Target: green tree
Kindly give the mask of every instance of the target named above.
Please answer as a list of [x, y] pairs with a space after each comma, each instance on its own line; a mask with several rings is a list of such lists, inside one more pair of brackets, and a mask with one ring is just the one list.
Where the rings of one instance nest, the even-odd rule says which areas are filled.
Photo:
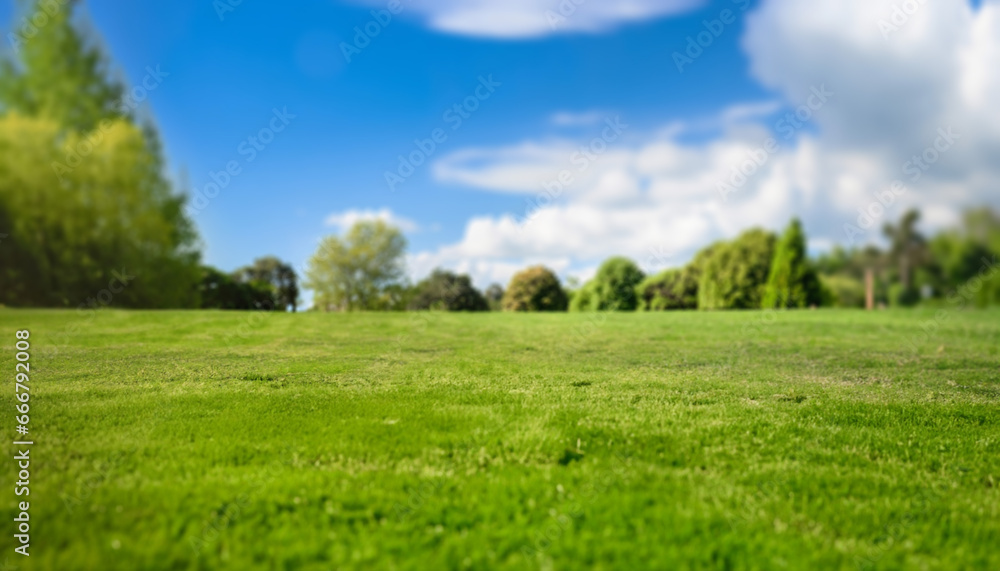
[[502, 302], [504, 295], [504, 290], [502, 285], [495, 283], [492, 284], [485, 290], [484, 295], [489, 305], [491, 311], [498, 311], [502, 309]]
[[566, 311], [568, 303], [566, 293], [562, 288], [558, 279], [552, 271], [542, 266], [533, 266], [515, 274], [511, 280], [504, 294], [502, 305], [505, 311]]
[[233, 276], [211, 267], [202, 267], [202, 277], [199, 287], [201, 308], [206, 309], [241, 310], [273, 310], [279, 307], [276, 302], [275, 293], [270, 284], [263, 281], [242, 281]]
[[762, 304], [764, 309], [779, 308], [801, 308], [822, 304], [820, 282], [807, 257], [806, 238], [799, 220], [793, 219], [778, 243], [773, 258]]
[[963, 216], [963, 230], [970, 240], [990, 250], [995, 254], [1000, 254], [1000, 214], [989, 207], [981, 207], [966, 211]]
[[821, 304], [843, 308], [865, 308], [865, 287], [862, 281], [845, 274], [837, 274], [833, 275], [819, 275], [822, 288], [821, 291], [829, 297]]
[[[20, 1], [13, 21], [25, 23], [23, 27], [14, 29], [9, 37], [14, 48], [12, 56], [0, 61], [0, 101], [7, 111], [16, 111], [26, 116], [50, 118], [66, 130], [85, 133], [96, 129], [102, 120], [131, 119], [129, 107], [122, 104], [125, 87], [119, 82], [109, 80], [110, 66], [95, 38], [87, 38], [72, 24], [72, 16], [80, 0], [60, 0], [56, 2], [37, 1]], [[40, 18], [32, 18], [40, 14], [46, 15], [43, 25]], [[32, 19], [39, 21], [40, 25], [33, 24]]]
[[706, 260], [710, 257], [713, 250], [713, 245], [698, 252], [693, 260], [681, 269], [669, 269], [653, 276], [649, 276], [638, 285], [636, 290], [639, 301], [639, 308], [646, 311], [677, 310], [696, 309], [698, 301], [698, 289], [701, 276]]
[[[0, 226], [0, 231], [10, 235], [0, 252], [0, 303], [17, 306], [58, 306], [193, 307], [198, 305], [199, 255], [194, 227], [184, 211], [184, 198], [175, 192], [164, 173], [159, 143], [151, 126], [138, 126], [129, 115], [119, 115], [121, 85], [107, 78], [107, 59], [72, 24], [71, 15], [76, 2], [69, 2], [31, 33], [18, 30], [17, 50], [0, 61]], [[25, 4], [25, 13], [33, 14], [41, 9], [38, 3]]]
[[584, 285], [582, 289], [573, 296], [572, 303], [570, 307], [570, 311], [631, 311], [636, 309], [640, 303], [635, 288], [646, 277], [636, 264], [627, 258], [619, 257], [613, 257], [602, 263], [594, 277]]
[[916, 229], [921, 214], [916, 210], [908, 210], [897, 225], [887, 224], [883, 228], [885, 236], [890, 239], [891, 245], [888, 254], [889, 261], [897, 267], [899, 287], [895, 289], [892, 302], [899, 305], [912, 305], [918, 302], [920, 298], [919, 292], [913, 280], [913, 276], [918, 267], [928, 262], [928, 252], [926, 240]]
[[699, 309], [753, 309], [760, 308], [772, 261], [776, 238], [772, 233], [759, 229], [752, 229], [742, 234], [736, 239], [730, 242], [721, 242], [715, 245], [711, 254], [705, 262], [704, 269], [699, 283], [698, 304]]
[[267, 256], [256, 259], [252, 265], [240, 269], [235, 272], [235, 278], [239, 281], [250, 283], [256, 282], [266, 284], [273, 292], [276, 308], [286, 310], [289, 306], [294, 313], [297, 309], [299, 293], [296, 273], [291, 265], [273, 256]]
[[[995, 261], [995, 254], [981, 242], [964, 233], [949, 231], [935, 236], [929, 243], [929, 248], [934, 260], [934, 271], [933, 279], [936, 290], [946, 296], [953, 293], [984, 272]], [[990, 280], [984, 283], [980, 291], [975, 292], [976, 304], [983, 305], [1000, 300], [1000, 296], [995, 296], [993, 292], [1000, 292], [1000, 284], [991, 282], [1000, 280]]]
[[371, 310], [390, 309], [397, 300], [392, 294], [404, 283], [404, 256], [407, 242], [400, 230], [380, 220], [357, 221], [343, 238], [336, 236], [328, 236], [322, 240], [318, 249], [309, 261], [304, 287], [314, 291], [314, 304], [324, 311], [339, 310]]
[[471, 280], [468, 275], [459, 275], [445, 270], [437, 269], [427, 278], [415, 285], [415, 295], [408, 305], [408, 309], [421, 310], [474, 311], [489, 311], [489, 305], [485, 297], [472, 285]]

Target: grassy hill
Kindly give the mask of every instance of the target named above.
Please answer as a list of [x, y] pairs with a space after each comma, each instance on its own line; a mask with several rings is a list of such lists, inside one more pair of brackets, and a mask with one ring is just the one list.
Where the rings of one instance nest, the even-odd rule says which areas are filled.
[[[1000, 569], [1000, 311], [942, 313], [833, 311], [623, 314], [291, 314], [287, 313], [1, 311], [3, 365], [13, 379], [15, 330], [31, 331], [32, 557], [9, 556], [18, 569], [590, 569]], [[13, 446], [8, 443], [0, 515], [9, 529], [15, 513]], [[0, 398], [10, 420], [15, 403], [12, 379]], [[15, 541], [5, 532], [0, 542], [7, 558]]]

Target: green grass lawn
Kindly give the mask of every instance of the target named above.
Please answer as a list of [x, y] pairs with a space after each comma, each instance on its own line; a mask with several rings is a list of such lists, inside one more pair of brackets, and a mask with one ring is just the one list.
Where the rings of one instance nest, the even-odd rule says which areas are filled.
[[[0, 331], [7, 382], [2, 393], [8, 454], [2, 470], [3, 559], [23, 570], [310, 569], [1000, 569], [1000, 311], [944, 313], [835, 311], [623, 314], [280, 314], [199, 312], [79, 312], [1, 310]], [[31, 557], [13, 554], [14, 483], [14, 330], [31, 331]], [[938, 328], [912, 346], [906, 340], [930, 322]]]

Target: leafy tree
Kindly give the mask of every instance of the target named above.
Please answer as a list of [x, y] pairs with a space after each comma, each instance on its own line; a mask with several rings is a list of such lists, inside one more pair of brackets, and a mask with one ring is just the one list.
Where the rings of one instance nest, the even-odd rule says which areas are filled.
[[202, 268], [202, 277], [199, 287], [201, 308], [206, 309], [241, 310], [272, 310], [278, 308], [273, 290], [269, 283], [261, 281], [242, 281], [217, 269], [206, 266]]
[[928, 256], [926, 240], [915, 228], [920, 218], [920, 213], [916, 209], [906, 212], [898, 225], [886, 224], [883, 232], [892, 243], [888, 255], [889, 259], [898, 269], [898, 280], [902, 287], [896, 289], [897, 293], [892, 296], [894, 304], [905, 305], [913, 305], [919, 301], [920, 295], [912, 279], [915, 269], [928, 261]]
[[645, 276], [635, 263], [624, 257], [614, 257], [605, 261], [599, 268], [594, 278], [587, 282], [583, 287], [573, 298], [570, 310], [575, 311], [631, 311], [636, 309], [640, 303], [635, 289]]
[[778, 243], [773, 258], [762, 304], [762, 308], [800, 308], [822, 304], [820, 282], [807, 257], [806, 240], [800, 221], [794, 218]]
[[637, 287], [637, 293], [639, 300], [639, 309], [647, 311], [697, 309], [697, 292], [698, 282], [687, 268], [676, 268], [662, 271], [661, 273], [646, 278]]
[[505, 292], [502, 304], [504, 310], [511, 311], [565, 311], [567, 307], [567, 297], [556, 276], [552, 271], [542, 266], [536, 266], [525, 269], [514, 275]]
[[472, 284], [469, 276], [456, 274], [445, 270], [437, 269], [426, 279], [418, 283], [415, 288], [415, 295], [408, 305], [408, 309], [423, 310], [429, 309], [453, 311], [489, 311], [489, 306], [487, 300]]
[[504, 290], [502, 284], [493, 283], [485, 290], [484, 295], [489, 305], [491, 311], [497, 311], [502, 309], [502, 302], [504, 295]]
[[416, 293], [415, 288], [411, 286], [405, 281], [399, 281], [399, 282], [386, 286], [379, 295], [372, 309], [382, 311], [405, 311]]
[[822, 290], [828, 297], [823, 301], [822, 305], [846, 308], [865, 308], [865, 287], [862, 281], [847, 275], [837, 274], [838, 275], [820, 276]]
[[969, 210], [963, 215], [963, 227], [964, 233], [970, 240], [996, 254], [1000, 254], [1000, 214], [989, 207], [982, 207]]
[[318, 249], [309, 262], [304, 286], [314, 291], [315, 304], [324, 311], [337, 310], [369, 310], [390, 309], [395, 300], [391, 293], [404, 283], [404, 255], [407, 243], [400, 230], [387, 224], [381, 220], [356, 221], [344, 237], [328, 236], [322, 240]]
[[639, 308], [646, 311], [675, 310], [696, 309], [698, 300], [698, 286], [705, 262], [714, 250], [711, 246], [700, 251], [690, 263], [681, 269], [668, 269], [656, 275], [648, 277], [637, 286], [637, 295], [639, 299]]
[[[983, 243], [966, 234], [957, 232], [944, 232], [934, 237], [929, 243], [929, 249], [933, 257], [935, 271], [931, 279], [937, 291], [947, 296], [977, 277], [993, 262], [995, 254]], [[976, 292], [977, 303], [984, 305], [992, 301], [994, 290], [1000, 291], [999, 285], [986, 282], [982, 291]]]
[[[96, 41], [85, 38], [73, 25], [72, 16], [80, 0], [61, 0], [54, 2], [37, 1], [18, 3], [22, 6], [14, 21], [27, 21], [25, 29], [15, 29], [10, 37], [14, 50], [12, 56], [0, 61], [0, 101], [5, 109], [33, 117], [46, 117], [67, 130], [82, 133], [94, 130], [102, 120], [115, 120], [120, 118], [131, 119], [127, 114], [129, 107], [122, 105], [125, 88], [120, 82], [109, 80], [109, 64]], [[31, 16], [40, 13], [47, 15], [47, 23], [37, 26], [31, 23]]]
[[[958, 229], [937, 234], [928, 244], [934, 262], [932, 279], [937, 292], [945, 297], [952, 297], [956, 291], [966, 287], [966, 294], [974, 294], [977, 305], [983, 305], [1000, 303], [1000, 280], [991, 269], [997, 265], [1000, 252], [1000, 215], [987, 207], [967, 211], [963, 217], [963, 223]], [[975, 283], [977, 276], [983, 282], [981, 287], [975, 286], [979, 291], [972, 292], [967, 286]]]
[[[69, 2], [28, 38], [19, 40], [18, 49], [0, 62], [0, 224], [9, 236], [0, 252], [0, 303], [18, 306], [112, 305], [130, 307], [193, 307], [198, 305], [199, 257], [195, 228], [184, 212], [184, 197], [174, 192], [163, 171], [163, 162], [153, 128], [138, 126], [130, 116], [117, 114], [122, 86], [106, 77], [106, 58], [72, 26], [71, 15], [75, 2]], [[28, 4], [28, 13], [34, 13], [39, 4]]]
[[760, 308], [772, 261], [776, 238], [772, 233], [759, 229], [751, 229], [730, 242], [722, 242], [715, 245], [711, 254], [705, 262], [704, 270], [699, 283], [699, 309], [743, 309]]
[[252, 265], [239, 269], [235, 274], [235, 278], [239, 281], [250, 283], [256, 282], [266, 284], [273, 292], [276, 308], [286, 309], [291, 306], [293, 312], [297, 310], [297, 304], [299, 293], [296, 274], [292, 266], [273, 256], [269, 256], [256, 259]]

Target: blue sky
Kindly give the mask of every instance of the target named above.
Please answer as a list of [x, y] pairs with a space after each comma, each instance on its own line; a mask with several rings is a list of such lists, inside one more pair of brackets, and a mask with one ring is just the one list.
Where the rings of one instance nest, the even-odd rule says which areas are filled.
[[[914, 4], [892, 24], [895, 2], [852, 0], [791, 1], [564, 0], [564, 19], [554, 18], [559, 0], [401, 0], [401, 11], [381, 26], [370, 11], [389, 8], [389, 1], [314, 1], [283, 5], [245, 0], [228, 11], [208, 0], [138, 3], [89, 0], [86, 11], [121, 70], [133, 84], [141, 83], [149, 66], [169, 74], [148, 96], [147, 107], [163, 134], [173, 171], [186, 171], [192, 189], [201, 190], [234, 160], [240, 172], [195, 215], [209, 263], [228, 270], [270, 253], [303, 267], [319, 238], [360, 217], [382, 215], [400, 223], [410, 240], [410, 271], [416, 279], [438, 265], [469, 272], [480, 286], [507, 279], [516, 268], [538, 261], [585, 279], [605, 255], [628, 254], [650, 270], [683, 262], [701, 245], [754, 225], [780, 229], [793, 214], [804, 218], [815, 251], [837, 242], [875, 240], [877, 231], [852, 236], [843, 225], [855, 225], [879, 189], [899, 177], [906, 158], [935, 144], [937, 128], [952, 126], [963, 134], [882, 216], [895, 219], [906, 205], [922, 206], [929, 226], [949, 224], [965, 204], [997, 203], [996, 153], [1000, 127], [996, 76], [1000, 21], [996, 4], [974, 7], [962, 1]], [[404, 183], [391, 192], [384, 176], [438, 128], [446, 137]], [[294, 116], [274, 138], [250, 157], [248, 139], [270, 125], [276, 108]], [[778, 143], [741, 186], [725, 181], [771, 137]], [[816, 88], [833, 92], [793, 128], [778, 122], [808, 103]], [[380, 32], [347, 61], [342, 49], [365, 25]], [[597, 142], [588, 159], [576, 153], [592, 145], [613, 118], [628, 126], [612, 141]], [[444, 112], [464, 100], [477, 107], [457, 126]], [[487, 99], [474, 99], [481, 77], [498, 83]], [[572, 181], [560, 192], [544, 191], [565, 170]], [[4, 3], [0, 24], [11, 29], [10, 4]], [[706, 46], [684, 53], [698, 33]], [[539, 206], [524, 223], [527, 200]], [[694, 56], [679, 71], [677, 55]]]

